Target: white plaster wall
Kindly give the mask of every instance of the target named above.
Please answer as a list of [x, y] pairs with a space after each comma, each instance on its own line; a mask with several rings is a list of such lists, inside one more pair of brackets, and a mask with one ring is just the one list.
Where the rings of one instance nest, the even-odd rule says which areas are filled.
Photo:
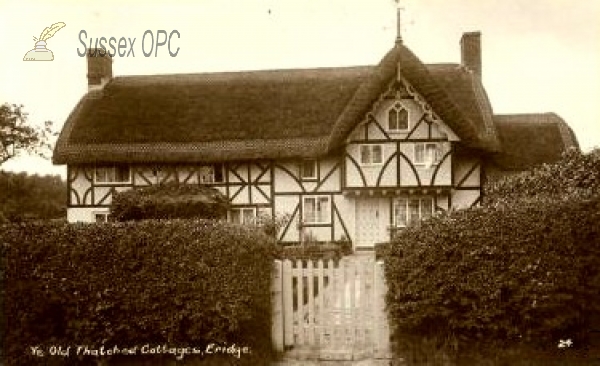
[[[260, 185], [252, 186], [251, 190], [252, 198], [252, 203], [255, 204], [269, 204], [269, 202], [268, 198], [269, 198], [271, 194], [271, 190], [270, 185], [264, 185]], [[264, 195], [260, 192], [264, 192]]]
[[[480, 159], [461, 156], [461, 159], [456, 159], [455, 164], [455, 184], [459, 183], [473, 167], [474, 165], [479, 163]], [[478, 166], [469, 176], [462, 184], [462, 187], [478, 187], [481, 185], [480, 176], [480, 166]]]
[[336, 165], [337, 163], [337, 166], [330, 176], [320, 185], [319, 191], [337, 192], [341, 190], [341, 164], [339, 159], [332, 158], [330, 159], [324, 159], [319, 161], [320, 176], [320, 180], [323, 180], [327, 174], [329, 174]]
[[[299, 196], [276, 196], [274, 201], [275, 203], [275, 213], [276, 217], [283, 217], [286, 215], [291, 215], [299, 204], [300, 200]], [[289, 217], [293, 220], [292, 221], [286, 234], [282, 239], [283, 242], [290, 241], [299, 241], [299, 237], [298, 226], [300, 217], [298, 212], [293, 218]]]
[[[353, 240], [355, 231], [355, 203], [354, 199], [348, 196], [338, 195], [334, 195], [334, 202], [339, 212], [339, 214], [344, 223], [348, 232], [349, 240]], [[335, 240], [341, 240], [343, 235], [345, 235], [344, 230], [336, 216], [335, 227]]]
[[67, 220], [72, 223], [77, 222], [94, 222], [94, 213], [109, 213], [109, 208], [104, 208], [86, 207], [84, 208], [79, 207], [75, 208], [67, 208]]
[[[357, 162], [365, 177], [367, 186], [372, 187], [376, 186], [377, 179], [384, 166], [385, 162], [389, 159], [389, 157], [395, 153], [396, 149], [396, 142], [392, 142], [388, 143], [382, 143], [383, 155], [382, 164], [372, 165], [360, 165], [360, 144], [352, 144], [348, 145], [346, 150], [349, 155]], [[350, 159], [346, 158], [346, 183], [348, 187], [364, 187], [359, 172]], [[385, 169], [390, 169], [390, 174], [395, 177], [396, 168], [395, 164], [390, 163]]]
[[438, 195], [437, 198], [437, 207], [438, 207], [446, 211], [450, 208], [449, 205], [449, 196], [447, 195]]
[[302, 188], [294, 178], [298, 176], [298, 164], [290, 162], [285, 162], [278, 165], [280, 165], [288, 170], [294, 176], [291, 176], [284, 170], [278, 167], [275, 167], [274, 174], [274, 188], [276, 193], [289, 192], [302, 192]]
[[[374, 113], [374, 116], [381, 126], [389, 135], [393, 139], [403, 139], [407, 137], [408, 132], [390, 132], [388, 129], [388, 110], [397, 103], [399, 103], [409, 112], [409, 132], [418, 122], [423, 114], [421, 107], [413, 101], [408, 99], [401, 100], [387, 100], [382, 102], [379, 107]], [[426, 137], [415, 137], [418, 138], [423, 138], [427, 137], [427, 126], [425, 123], [425, 129], [421, 125], [412, 135], [424, 136]], [[370, 133], [368, 137], [372, 137]]]
[[480, 195], [480, 191], [476, 189], [471, 190], [457, 190], [453, 191], [452, 198], [452, 204], [453, 208], [457, 209], [468, 208], [478, 199]]
[[[452, 179], [451, 173], [452, 171], [452, 157], [450, 154], [441, 164], [435, 178], [435, 182], [432, 182], [432, 178], [436, 168], [435, 164], [429, 167], [422, 165], [414, 165], [416, 171], [422, 185], [447, 185], [451, 185]], [[404, 158], [401, 158], [400, 165], [400, 174], [401, 186], [414, 186], [418, 184], [418, 182], [414, 172]], [[413, 143], [402, 143], [400, 146], [400, 151], [413, 163], [415, 159], [415, 147]], [[442, 150], [442, 156], [446, 154], [450, 149], [450, 143], [446, 142], [441, 144]]]
[[73, 170], [71, 174], [75, 175], [74, 178], [70, 184], [71, 189], [77, 192], [81, 201], [77, 203], [77, 199], [74, 193], [70, 192], [71, 197], [70, 204], [80, 204], [91, 205], [91, 193], [86, 196], [86, 192], [91, 188], [92, 184], [92, 177], [93, 177], [91, 169], [80, 168], [82, 169]]
[[331, 240], [331, 227], [313, 227], [307, 226], [303, 228], [303, 234], [306, 241], [309, 238], [316, 241], [327, 242]]

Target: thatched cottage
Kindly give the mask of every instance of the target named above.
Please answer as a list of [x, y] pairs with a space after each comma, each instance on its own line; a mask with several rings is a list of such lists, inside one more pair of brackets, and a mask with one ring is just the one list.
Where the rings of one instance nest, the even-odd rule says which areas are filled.
[[68, 165], [68, 221], [104, 221], [114, 192], [172, 181], [188, 184], [205, 184], [220, 190], [232, 204], [228, 219], [242, 223], [261, 215], [287, 216], [291, 219], [278, 235], [282, 242], [351, 240], [355, 248], [372, 248], [374, 243], [387, 241], [394, 232], [434, 212], [477, 205], [481, 200], [484, 180], [557, 159], [564, 150], [578, 144], [568, 125], [556, 114], [495, 115], [482, 83], [481, 45], [479, 32], [465, 33], [461, 40], [462, 64], [425, 64], [399, 40], [376, 66], [113, 77], [111, 58], [87, 55], [89, 92], [76, 104], [63, 129], [54, 152], [53, 163]]

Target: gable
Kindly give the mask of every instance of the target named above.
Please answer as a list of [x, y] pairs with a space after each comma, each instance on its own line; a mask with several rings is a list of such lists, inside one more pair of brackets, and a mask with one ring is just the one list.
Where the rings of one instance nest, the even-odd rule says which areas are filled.
[[[402, 45], [396, 45], [382, 60], [370, 76], [359, 88], [349, 104], [338, 119], [329, 139], [329, 145], [330, 149], [341, 146], [346, 137], [354, 127], [363, 117], [395, 78], [399, 67], [402, 78], [406, 79], [434, 110], [461, 139], [465, 146], [488, 151], [497, 151], [501, 148], [499, 141], [494, 131], [493, 123], [486, 126], [485, 119], [482, 114], [490, 112], [481, 105], [474, 109], [475, 113], [467, 114], [468, 104], [481, 102], [470, 98], [452, 98], [450, 93], [443, 87], [443, 83], [435, 78], [441, 79], [444, 73], [434, 75], [429, 70], [409, 49]], [[474, 88], [480, 80], [471, 77], [469, 84], [460, 87]], [[470, 74], [467, 70], [463, 68], [459, 72]], [[481, 94], [473, 90], [472, 95]]]
[[460, 141], [460, 139], [445, 122], [440, 119], [427, 102], [405, 79], [401, 83], [393, 82], [388, 89], [374, 104], [371, 110], [360, 123], [356, 125], [347, 138], [347, 142], [358, 141], [410, 140], [439, 139], [454, 141]]

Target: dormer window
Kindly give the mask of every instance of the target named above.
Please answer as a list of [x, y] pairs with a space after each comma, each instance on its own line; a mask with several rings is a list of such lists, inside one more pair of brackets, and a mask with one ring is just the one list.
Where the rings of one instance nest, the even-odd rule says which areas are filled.
[[409, 113], [399, 102], [393, 105], [388, 112], [388, 130], [394, 132], [406, 132], [409, 128]]

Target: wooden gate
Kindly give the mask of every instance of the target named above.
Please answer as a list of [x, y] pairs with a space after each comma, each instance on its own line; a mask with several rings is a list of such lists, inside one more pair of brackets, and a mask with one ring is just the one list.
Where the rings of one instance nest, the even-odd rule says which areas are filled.
[[344, 258], [337, 263], [333, 261], [278, 261], [274, 263], [272, 283], [273, 319], [272, 338], [275, 348], [280, 351], [286, 351], [286, 357], [304, 359], [345, 360], [357, 360], [371, 358], [389, 358], [389, 327], [386, 319], [384, 298], [386, 289], [383, 273], [383, 264], [374, 260], [373, 256], [353, 256]]

